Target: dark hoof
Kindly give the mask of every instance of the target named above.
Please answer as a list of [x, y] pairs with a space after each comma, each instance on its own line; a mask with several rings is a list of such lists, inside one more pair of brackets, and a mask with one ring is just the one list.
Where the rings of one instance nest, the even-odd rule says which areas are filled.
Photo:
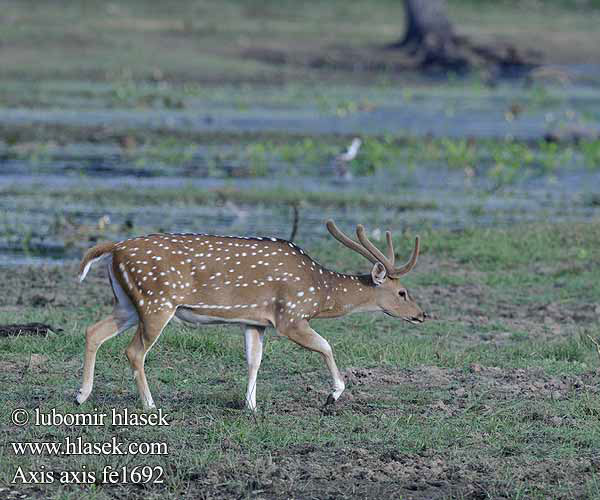
[[79, 406], [83, 404], [84, 403], [80, 401], [80, 391], [77, 391], [74, 396], [74, 402]]
[[324, 405], [324, 407], [331, 405], [333, 405], [336, 401], [333, 396], [334, 395], [330, 394], [329, 395]]

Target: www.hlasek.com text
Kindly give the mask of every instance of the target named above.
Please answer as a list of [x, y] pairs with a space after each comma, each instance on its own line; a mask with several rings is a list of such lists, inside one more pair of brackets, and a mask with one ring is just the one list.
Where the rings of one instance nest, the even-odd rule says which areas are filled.
[[165, 442], [126, 442], [118, 441], [114, 435], [110, 440], [102, 442], [86, 441], [81, 436], [74, 438], [67, 436], [62, 442], [11, 442], [14, 454], [17, 456], [30, 455], [38, 456], [49, 455], [160, 455], [168, 455], [168, 444]]

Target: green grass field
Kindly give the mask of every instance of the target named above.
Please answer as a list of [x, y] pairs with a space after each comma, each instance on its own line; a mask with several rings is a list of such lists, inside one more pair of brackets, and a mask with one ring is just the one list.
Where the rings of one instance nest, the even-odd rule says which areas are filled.
[[[385, 67], [391, 58], [379, 48], [401, 37], [404, 17], [402, 2], [382, 0], [377, 2], [346, 2], [339, 0], [327, 2], [252, 2], [230, 1], [217, 4], [206, 1], [166, 1], [158, 3], [139, 0], [118, 3], [80, 2], [35, 2], [27, 0], [5, 2], [0, 20], [0, 40], [3, 46], [3, 79], [30, 80], [50, 79], [67, 80], [119, 81], [150, 79], [176, 81], [276, 83], [291, 80], [318, 81], [325, 77], [345, 82], [355, 70], [339, 72], [339, 66], [348, 63], [349, 56], [366, 65], [378, 60]], [[490, 2], [450, 1], [450, 15], [463, 33], [485, 41], [510, 40], [517, 45], [541, 50], [549, 62], [591, 62], [597, 59], [599, 11], [595, 2]], [[329, 61], [338, 64], [336, 69], [320, 63]], [[367, 70], [361, 74], [363, 78], [372, 79]]]
[[[110, 412], [110, 408], [139, 410], [138, 396], [123, 352], [133, 331], [107, 342], [100, 350], [94, 393], [84, 407], [73, 405], [72, 397], [80, 382], [85, 327], [110, 312], [111, 293], [103, 273], [95, 270], [83, 284], [76, 284], [74, 267], [3, 271], [2, 323], [42, 321], [65, 330], [42, 338], [26, 336], [0, 339], [2, 365], [0, 421], [3, 427], [2, 488], [32, 496], [65, 498], [156, 497], [342, 497], [363, 496], [483, 498], [590, 498], [599, 496], [598, 467], [600, 397], [598, 393], [598, 354], [592, 342], [600, 337], [597, 320], [600, 267], [599, 261], [600, 225], [593, 224], [524, 226], [514, 230], [493, 229], [456, 232], [424, 232], [421, 263], [405, 281], [419, 302], [435, 318], [418, 327], [379, 315], [360, 314], [337, 320], [315, 321], [313, 326], [331, 342], [349, 388], [334, 407], [322, 408], [328, 389], [328, 374], [319, 356], [300, 349], [287, 340], [269, 336], [258, 384], [259, 412], [253, 416], [240, 409], [245, 389], [243, 338], [238, 327], [194, 329], [170, 324], [147, 359], [148, 380], [159, 407], [168, 414], [169, 427], [15, 427], [8, 424], [13, 408], [55, 408], [60, 412]], [[164, 483], [141, 486], [94, 484], [88, 485], [17, 486], [10, 484], [16, 469], [43, 471], [95, 471], [99, 477], [105, 466], [159, 465], [164, 468]], [[10, 442], [62, 441], [68, 437], [103, 442], [114, 436], [125, 442], [166, 442], [169, 456], [14, 456]], [[365, 262], [332, 240], [306, 250], [327, 265], [340, 270], [365, 270]], [[409, 253], [409, 237], [397, 239], [399, 255]]]

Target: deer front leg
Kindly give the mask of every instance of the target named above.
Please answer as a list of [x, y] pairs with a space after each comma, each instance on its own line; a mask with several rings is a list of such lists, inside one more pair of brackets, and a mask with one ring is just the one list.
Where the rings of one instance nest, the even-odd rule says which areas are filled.
[[247, 408], [252, 411], [256, 411], [256, 390], [257, 376], [262, 357], [264, 335], [265, 327], [246, 326], [244, 331], [245, 335], [245, 340], [246, 356], [248, 367], [248, 383], [245, 403]]
[[325, 361], [332, 377], [333, 381], [333, 390], [329, 395], [326, 404], [334, 403], [341, 395], [345, 388], [345, 384], [336, 364], [330, 344], [314, 330], [309, 325], [307, 321], [303, 320], [295, 325], [287, 325], [282, 328], [278, 327], [278, 331], [289, 338], [296, 343], [310, 350], [320, 353]]

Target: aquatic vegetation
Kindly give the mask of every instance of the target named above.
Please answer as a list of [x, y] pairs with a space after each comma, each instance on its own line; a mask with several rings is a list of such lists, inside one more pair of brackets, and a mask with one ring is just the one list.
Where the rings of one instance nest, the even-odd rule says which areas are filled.
[[[114, 136], [118, 146], [113, 157], [107, 159], [105, 167], [119, 169], [119, 164], [136, 166], [150, 175], [204, 175], [212, 177], [266, 177], [283, 178], [291, 175], [330, 176], [332, 159], [346, 148], [351, 138], [333, 135], [305, 136], [266, 133], [256, 137], [231, 134], [212, 135], [144, 134], [133, 132], [120, 132]], [[375, 175], [386, 170], [399, 175], [410, 174], [417, 169], [440, 169], [463, 170], [467, 176], [489, 177], [496, 187], [511, 184], [529, 177], [555, 173], [559, 170], [585, 168], [593, 169], [600, 166], [600, 141], [557, 142], [458, 138], [421, 138], [404, 135], [387, 134], [379, 136], [365, 136], [357, 157], [349, 162], [348, 168], [356, 177]], [[84, 144], [66, 152], [63, 144], [69, 140], [59, 128], [49, 133], [38, 128], [39, 139], [30, 142], [23, 140], [28, 134], [12, 131], [5, 135], [4, 145], [0, 141], [0, 153], [8, 159], [25, 161], [37, 171], [60, 168], [63, 164], [86, 175], [87, 168], [94, 170], [99, 163], [93, 145], [97, 139], [92, 136], [89, 150]]]
[[477, 151], [473, 141], [465, 139], [452, 140], [444, 137], [440, 142], [443, 150], [445, 158], [449, 167], [457, 168], [463, 168], [474, 164], [477, 159], [476, 155]]
[[302, 139], [292, 140], [286, 143], [279, 144], [269, 143], [269, 148], [274, 155], [290, 165], [309, 165], [313, 166], [322, 165], [331, 156], [339, 151], [337, 147], [324, 141], [320, 141], [311, 137], [307, 137]]
[[140, 152], [136, 160], [138, 165], [144, 165], [149, 161], [156, 161], [167, 166], [174, 165], [180, 165], [185, 164], [192, 160], [196, 153], [197, 147], [193, 144], [186, 144], [174, 137], [167, 137], [149, 145]]
[[259, 143], [255, 143], [247, 146], [245, 150], [245, 156], [248, 162], [251, 176], [265, 176], [268, 172], [268, 154], [267, 147], [263, 144]]
[[595, 141], [587, 141], [581, 142], [578, 146], [579, 149], [584, 158], [584, 164], [589, 168], [596, 168], [600, 167], [600, 140]]
[[52, 141], [47, 141], [43, 142], [16, 143], [9, 146], [7, 151], [9, 158], [19, 159], [25, 161], [32, 166], [51, 159], [56, 149], [56, 144]]

